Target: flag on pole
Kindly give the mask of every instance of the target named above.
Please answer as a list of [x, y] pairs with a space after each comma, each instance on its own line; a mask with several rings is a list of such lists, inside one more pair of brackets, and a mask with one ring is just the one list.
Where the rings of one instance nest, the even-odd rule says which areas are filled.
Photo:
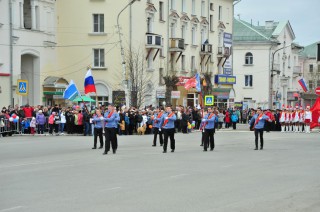
[[185, 84], [185, 86], [184, 84], [185, 89], [190, 90], [188, 89], [193, 88], [197, 86], [197, 81], [195, 77], [193, 77], [189, 79]]
[[201, 92], [200, 76], [197, 72], [197, 74], [195, 76], [197, 82], [196, 83], [196, 90], [199, 92]]
[[96, 93], [96, 89], [94, 81], [92, 74], [91, 69], [89, 69], [86, 74], [85, 78], [84, 85], [85, 94], [92, 93]]
[[73, 101], [77, 96], [81, 96], [81, 95], [75, 84], [73, 80], [70, 80], [70, 82], [68, 86], [64, 92], [63, 94], [63, 98], [66, 99]]
[[304, 78], [302, 78], [299, 80], [298, 81], [300, 85], [304, 91], [305, 92], [307, 92], [309, 90], [305, 81]]

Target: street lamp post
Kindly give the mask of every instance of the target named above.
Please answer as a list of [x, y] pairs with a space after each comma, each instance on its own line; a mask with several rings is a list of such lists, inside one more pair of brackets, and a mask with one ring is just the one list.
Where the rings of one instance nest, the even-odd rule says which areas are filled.
[[127, 107], [131, 106], [129, 105], [130, 99], [130, 95], [128, 89], [128, 82], [126, 74], [126, 64], [125, 60], [124, 49], [122, 39], [122, 35], [120, 30], [119, 19], [120, 16], [122, 12], [130, 6], [135, 2], [138, 0], [132, 0], [118, 13], [117, 18], [117, 24], [118, 32], [120, 47], [121, 54], [122, 68], [123, 75], [124, 81], [123, 83], [124, 89], [126, 96], [126, 107]]

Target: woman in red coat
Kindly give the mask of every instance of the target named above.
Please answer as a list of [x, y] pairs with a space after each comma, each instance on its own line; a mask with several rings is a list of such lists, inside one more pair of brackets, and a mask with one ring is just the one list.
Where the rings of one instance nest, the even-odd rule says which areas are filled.
[[83, 115], [81, 111], [81, 109], [77, 115], [78, 115], [78, 133], [81, 134], [83, 133]]
[[225, 128], [229, 128], [230, 126], [231, 120], [230, 115], [228, 111], [226, 111], [225, 118]]

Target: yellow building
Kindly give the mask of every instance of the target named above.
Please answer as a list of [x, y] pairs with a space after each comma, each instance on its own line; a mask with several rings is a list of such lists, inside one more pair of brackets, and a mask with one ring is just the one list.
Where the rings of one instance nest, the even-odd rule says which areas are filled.
[[[224, 42], [224, 38], [232, 34], [233, 8], [233, 0], [149, 0], [131, 1], [91, 0], [86, 1], [70, 0], [56, 2], [57, 18], [56, 22], [57, 60], [55, 69], [45, 70], [46, 80], [51, 82], [55, 80], [61, 81], [73, 79], [82, 93], [84, 78], [88, 66], [92, 67], [92, 72], [97, 88], [97, 99], [100, 105], [109, 102], [126, 103], [122, 92], [126, 83], [130, 92], [126, 92], [126, 97], [141, 106], [163, 104], [164, 100], [163, 95], [165, 88], [163, 77], [167, 75], [177, 75], [182, 80], [192, 76], [197, 72], [202, 73], [211, 72], [213, 81], [214, 75], [227, 74], [223, 72], [232, 72], [232, 61], [230, 57], [230, 49]], [[193, 90], [186, 91], [182, 85], [175, 88], [181, 93], [171, 103], [192, 106], [198, 103], [198, 94]], [[44, 104], [56, 102], [61, 98], [61, 84], [57, 83], [56, 93], [49, 93], [43, 90]], [[124, 47], [125, 73], [121, 57], [120, 38]], [[119, 18], [120, 33], [119, 37], [117, 25], [117, 16], [124, 9]], [[221, 84], [214, 87], [233, 87]]]

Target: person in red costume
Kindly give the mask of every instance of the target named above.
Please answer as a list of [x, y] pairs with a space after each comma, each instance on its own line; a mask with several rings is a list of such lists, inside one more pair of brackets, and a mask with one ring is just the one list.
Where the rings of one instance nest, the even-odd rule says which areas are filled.
[[33, 108], [28, 105], [27, 103], [23, 109], [25, 116], [25, 118], [31, 118], [32, 117], [33, 109]]

